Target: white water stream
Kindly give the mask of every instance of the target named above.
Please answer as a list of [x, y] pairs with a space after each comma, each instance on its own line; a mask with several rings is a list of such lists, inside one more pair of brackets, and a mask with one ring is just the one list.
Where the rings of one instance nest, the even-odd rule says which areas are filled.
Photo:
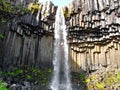
[[54, 31], [55, 35], [54, 50], [54, 58], [53, 62], [54, 68], [53, 77], [50, 88], [53, 90], [72, 90], [71, 86], [70, 75], [69, 65], [68, 60], [69, 60], [68, 55], [69, 55], [68, 50], [67, 34], [66, 28], [64, 15], [62, 9], [60, 8], [57, 9], [55, 24], [55, 29]]

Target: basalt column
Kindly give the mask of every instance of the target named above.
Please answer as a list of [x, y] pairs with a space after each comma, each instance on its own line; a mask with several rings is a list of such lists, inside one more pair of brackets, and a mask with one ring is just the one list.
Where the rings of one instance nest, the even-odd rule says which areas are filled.
[[[56, 12], [57, 7], [51, 2], [47, 2], [43, 4], [34, 2], [36, 3], [31, 3], [27, 6], [30, 10], [28, 13], [17, 15], [12, 19], [2, 28], [0, 28], [3, 32], [5, 38], [0, 43], [0, 47], [3, 48], [3, 55], [1, 54], [2, 68], [5, 70], [11, 70], [15, 67], [29, 66], [30, 67], [39, 67], [41, 68], [52, 67], [53, 54], [53, 50], [54, 36], [53, 37], [54, 27], [55, 18], [54, 16]], [[5, 28], [6, 27], [8, 28]]]
[[[120, 43], [120, 1], [118, 0], [75, 0], [77, 1], [73, 0], [74, 1], [67, 6], [63, 9], [69, 13], [65, 13], [66, 18], [66, 22], [68, 26], [68, 30], [69, 34], [68, 37], [70, 45], [71, 58], [71, 62], [75, 62], [73, 63], [75, 64], [71, 63], [71, 69], [74, 71], [80, 71], [81, 69], [87, 71], [91, 71], [98, 70], [100, 66], [101, 67], [106, 67], [119, 68], [120, 66], [119, 62], [120, 54], [119, 56], [120, 48], [119, 49]], [[76, 68], [77, 66], [77, 70]]]

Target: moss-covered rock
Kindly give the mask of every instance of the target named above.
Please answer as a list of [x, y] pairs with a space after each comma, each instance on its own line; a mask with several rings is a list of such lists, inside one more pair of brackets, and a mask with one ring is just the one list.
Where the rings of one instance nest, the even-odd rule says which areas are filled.
[[93, 90], [94, 88], [98, 90], [117, 90], [115, 89], [119, 88], [120, 84], [120, 77], [119, 79], [120, 74], [120, 70], [116, 69], [114, 70], [112, 70], [100, 72], [97, 71], [97, 73], [93, 73], [88, 76], [88, 77], [90, 80], [90, 81], [85, 83], [87, 83], [88, 90]]
[[51, 82], [50, 81], [52, 70], [51, 68], [42, 69], [36, 68], [31, 68], [27, 66], [19, 68], [17, 68], [17, 67], [12, 70], [13, 71], [6, 72], [0, 71], [0, 75], [6, 80], [10, 75], [13, 79], [14, 80], [16, 80], [12, 82], [15, 82], [20, 83], [21, 79], [23, 81], [33, 82], [31, 83], [38, 82], [38, 84], [43, 85], [47, 85]]
[[28, 9], [33, 13], [37, 10], [37, 11], [41, 10], [40, 4], [36, 3], [31, 3], [28, 5]]
[[69, 19], [71, 14], [71, 11], [70, 13], [67, 7], [64, 7], [63, 10], [64, 15], [66, 19]]
[[8, 90], [7, 87], [7, 83], [1, 80], [0, 81], [0, 90]]
[[113, 70], [109, 69], [111, 70], [104, 69], [100, 69], [102, 70], [98, 70], [89, 74], [89, 75], [84, 74], [86, 73], [72, 73], [72, 83], [76, 83], [77, 84], [82, 86], [80, 87], [86, 87], [86, 90], [119, 90], [120, 88], [119, 89], [120, 85], [120, 70], [118, 69], [111, 69]]

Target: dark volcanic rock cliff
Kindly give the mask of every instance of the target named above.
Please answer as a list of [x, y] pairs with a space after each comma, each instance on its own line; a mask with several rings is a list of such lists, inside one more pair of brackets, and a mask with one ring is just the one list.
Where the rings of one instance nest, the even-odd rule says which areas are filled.
[[[6, 24], [1, 23], [1, 31], [5, 38], [0, 41], [0, 52], [1, 50], [0, 59], [0, 65], [3, 70], [7, 71], [12, 69], [15, 67], [21, 67], [25, 65], [27, 65], [31, 67], [42, 67], [40, 68], [48, 67], [52, 67], [53, 48], [53, 35], [55, 16], [54, 18], [56, 11], [57, 7], [52, 4], [54, 3], [50, 2], [47, 2], [43, 4], [35, 2], [31, 3], [28, 3], [32, 1], [19, 2], [15, 1], [17, 2], [11, 2], [12, 6], [15, 7], [19, 4], [20, 5], [26, 4], [25, 7], [29, 6], [28, 7], [29, 9], [28, 13], [23, 13], [23, 11], [24, 9], [17, 13], [13, 13], [13, 17], [10, 19], [8, 18], [6, 22]], [[1, 19], [2, 21], [2, 16]]]

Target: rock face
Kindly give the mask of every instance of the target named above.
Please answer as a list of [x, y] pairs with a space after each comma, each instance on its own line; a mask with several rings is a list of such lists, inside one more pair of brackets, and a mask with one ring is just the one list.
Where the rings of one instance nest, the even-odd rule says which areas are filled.
[[[68, 38], [70, 47], [69, 50], [70, 54], [71, 70], [79, 72], [81, 70], [89, 71], [93, 71], [99, 69], [99, 67], [106, 67], [110, 66], [113, 68], [120, 68], [120, 64], [119, 60], [120, 56], [120, 0], [73, 0], [73, 2], [71, 3], [63, 9], [66, 17], [66, 22], [68, 33]], [[7, 70], [7, 68], [11, 69], [16, 66], [22, 66], [27, 65], [31, 67], [40, 67], [42, 68], [47, 67], [51, 67], [52, 65], [54, 36], [53, 37], [54, 29], [54, 21], [57, 7], [53, 5], [53, 3], [49, 1], [42, 4], [37, 2], [36, 0], [17, 0], [15, 1], [7, 0], [9, 3], [10, 1], [13, 6], [17, 5], [21, 5], [24, 7], [28, 6], [30, 8], [30, 12], [26, 14], [21, 13], [21, 15], [15, 15], [15, 16], [11, 21], [7, 21], [7, 25], [3, 26], [2, 25], [0, 20], [0, 29], [1, 31], [4, 35], [5, 36], [3, 40], [0, 40], [0, 66], [6, 70]]]
[[[33, 3], [29, 4], [29, 8], [31, 8], [31, 11], [27, 14], [19, 16], [13, 17], [15, 18], [11, 20], [13, 21], [7, 22], [7, 25], [3, 26], [1, 29], [4, 35], [4, 39], [1, 41], [0, 42], [0, 64], [1, 68], [6, 71], [12, 70], [15, 67], [19, 67], [27, 65], [31, 67], [38, 67], [43, 68], [48, 67], [52, 67], [53, 49], [53, 44], [54, 40], [53, 38], [54, 22], [54, 18], [56, 11], [57, 7], [52, 4], [52, 2], [46, 2], [44, 6], [44, 4]], [[18, 2], [16, 1], [16, 3], [20, 3]]]
[[100, 68], [98, 67], [105, 67], [110, 66], [113, 68], [120, 68], [120, 64], [119, 60], [120, 56], [120, 0], [78, 0], [74, 0], [71, 4], [67, 6], [70, 16], [67, 22], [69, 35], [68, 35], [70, 46], [71, 69], [74, 71], [78, 71], [79, 73], [80, 69], [82, 69], [89, 72], [90, 71], [96, 70]]

